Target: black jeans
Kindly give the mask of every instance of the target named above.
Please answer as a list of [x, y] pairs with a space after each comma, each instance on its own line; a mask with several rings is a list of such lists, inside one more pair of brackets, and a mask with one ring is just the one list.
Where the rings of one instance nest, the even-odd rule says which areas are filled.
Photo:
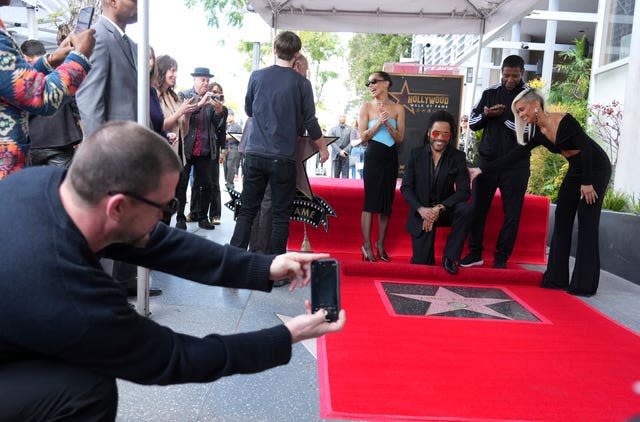
[[469, 245], [470, 253], [478, 256], [482, 256], [483, 246], [483, 238], [486, 220], [497, 188], [500, 189], [503, 204], [504, 220], [498, 238], [494, 256], [495, 261], [506, 262], [511, 254], [516, 240], [522, 209], [530, 172], [528, 167], [524, 168], [508, 169], [497, 171], [490, 171], [481, 175], [474, 180], [472, 192], [474, 212], [474, 217], [470, 232]]
[[280, 254], [285, 252], [288, 238], [289, 220], [293, 200], [295, 196], [296, 182], [296, 161], [277, 158], [269, 158], [248, 153], [245, 158], [243, 188], [241, 196], [241, 207], [238, 213], [236, 225], [230, 244], [241, 248], [246, 249], [250, 239], [251, 229], [254, 219], [258, 212], [268, 183], [271, 185], [272, 201], [272, 228], [269, 253]]
[[[185, 214], [184, 214], [186, 199], [186, 193], [192, 167], [194, 170], [195, 174], [190, 208], [197, 220], [206, 219], [211, 197], [212, 174], [214, 162], [209, 156], [204, 157], [196, 156], [192, 156], [186, 160], [182, 174], [179, 181], [176, 196], [179, 201], [179, 209], [177, 215], [177, 221], [185, 221]], [[198, 204], [194, 207], [194, 203]]]
[[118, 398], [117, 386], [114, 378], [98, 375], [89, 371], [53, 361], [39, 360], [26, 360], [0, 365], [0, 421], [45, 421], [58, 420], [83, 422], [88, 421], [114, 421], [116, 417]]

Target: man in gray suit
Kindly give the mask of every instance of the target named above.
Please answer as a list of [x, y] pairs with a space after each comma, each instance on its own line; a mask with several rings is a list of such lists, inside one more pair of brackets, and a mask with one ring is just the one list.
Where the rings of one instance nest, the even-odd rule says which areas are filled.
[[[103, 14], [95, 25], [96, 46], [91, 59], [92, 68], [87, 77], [77, 92], [76, 97], [86, 139], [104, 123], [115, 120], [137, 121], [137, 45], [125, 35], [126, 25], [137, 22], [137, 0], [103, 0]], [[112, 275], [132, 297], [136, 292], [137, 270], [135, 266], [114, 260]], [[151, 288], [149, 294], [154, 297], [162, 293], [160, 289]]]
[[91, 59], [92, 68], [87, 77], [77, 92], [76, 98], [84, 128], [84, 134], [85, 138], [95, 132], [100, 125], [113, 120], [137, 120], [137, 68], [136, 64], [137, 50], [136, 44], [125, 35], [126, 25], [137, 22], [137, 0], [103, 0], [103, 14], [94, 26], [96, 42], [95, 49]]

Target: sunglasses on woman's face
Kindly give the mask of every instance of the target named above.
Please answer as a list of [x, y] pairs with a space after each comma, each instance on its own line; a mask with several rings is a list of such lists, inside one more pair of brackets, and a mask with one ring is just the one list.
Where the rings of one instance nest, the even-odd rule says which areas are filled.
[[374, 85], [378, 83], [379, 82], [384, 82], [384, 80], [378, 79], [369, 79], [365, 84], [366, 87], [369, 87], [370, 85]]

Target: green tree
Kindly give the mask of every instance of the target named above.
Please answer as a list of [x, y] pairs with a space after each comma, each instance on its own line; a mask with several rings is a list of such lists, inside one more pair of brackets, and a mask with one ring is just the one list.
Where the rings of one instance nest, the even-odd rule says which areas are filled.
[[244, 13], [247, 5], [247, 0], [185, 0], [185, 4], [189, 7], [193, 7], [198, 4], [202, 5], [207, 17], [208, 25], [213, 27], [218, 28], [220, 23], [220, 18], [226, 18], [226, 23], [230, 26], [240, 28], [242, 25]]
[[349, 77], [347, 84], [356, 91], [357, 97], [354, 102], [361, 103], [366, 96], [367, 91], [364, 83], [367, 77], [373, 72], [382, 70], [385, 62], [398, 62], [401, 57], [405, 57], [410, 55], [411, 47], [411, 35], [370, 34], [358, 33], [349, 41]]
[[565, 80], [553, 83], [549, 98], [550, 102], [555, 103], [577, 101], [583, 101], [586, 109], [586, 100], [589, 88], [590, 80], [592, 59], [586, 56], [587, 40], [586, 36], [574, 40], [576, 46], [574, 49], [558, 54], [563, 61], [555, 67], [560, 72], [564, 74]]
[[338, 73], [332, 70], [328, 70], [324, 67], [331, 58], [343, 55], [344, 49], [338, 36], [334, 33], [322, 32], [307, 32], [303, 31], [298, 34], [302, 40], [303, 52], [307, 58], [311, 72], [312, 82], [314, 86], [314, 93], [317, 101], [322, 103], [323, 90], [327, 82], [331, 79], [335, 79], [339, 76]]
[[[253, 71], [253, 43], [251, 42], [241, 41], [238, 45], [238, 51], [246, 54], [246, 58], [242, 66], [248, 71]], [[267, 65], [267, 63], [271, 61], [272, 53], [272, 45], [265, 43], [260, 43], [260, 67]]]

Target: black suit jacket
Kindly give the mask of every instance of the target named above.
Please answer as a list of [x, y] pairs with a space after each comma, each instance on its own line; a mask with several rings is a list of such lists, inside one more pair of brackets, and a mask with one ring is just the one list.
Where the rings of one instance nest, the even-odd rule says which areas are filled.
[[[421, 207], [428, 207], [434, 205], [430, 203], [431, 193], [431, 147], [427, 145], [412, 150], [408, 161], [405, 167], [401, 189], [402, 194], [409, 206], [409, 213], [406, 228], [411, 235], [418, 236], [422, 231], [422, 219], [417, 210]], [[465, 153], [450, 146], [443, 154], [436, 188], [438, 201], [446, 207], [448, 211], [458, 203], [467, 201], [470, 195], [470, 180], [466, 164], [466, 158]]]

